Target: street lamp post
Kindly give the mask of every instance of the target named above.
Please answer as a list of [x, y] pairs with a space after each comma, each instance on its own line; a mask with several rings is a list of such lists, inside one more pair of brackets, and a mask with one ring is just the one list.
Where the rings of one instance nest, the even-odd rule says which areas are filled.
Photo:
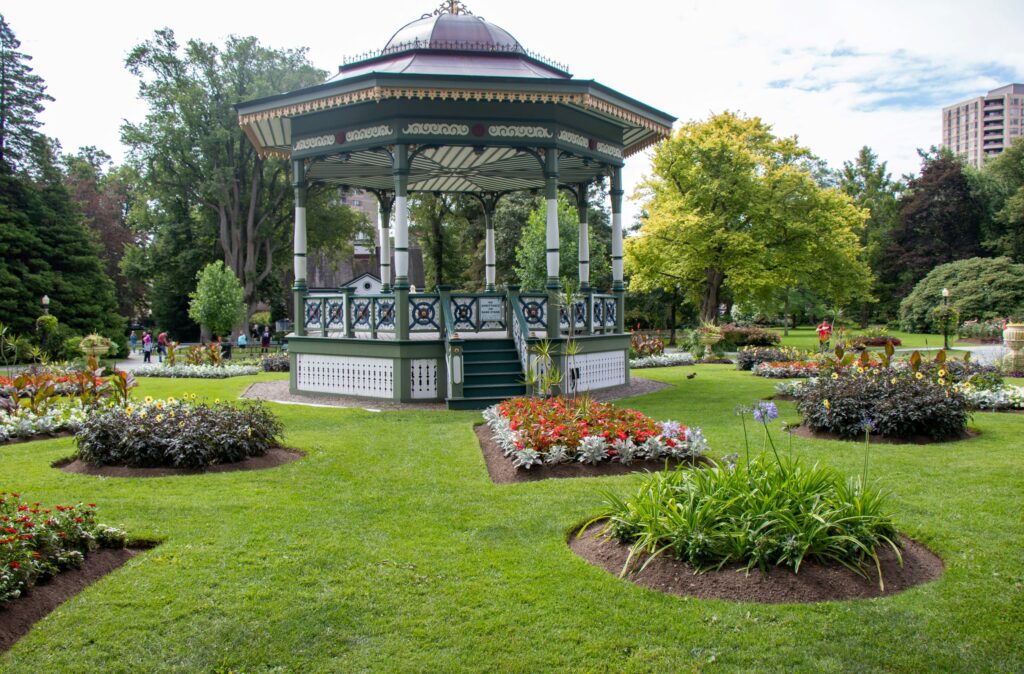
[[944, 349], [949, 350], [948, 337], [948, 332], [949, 312], [948, 307], [949, 289], [944, 287], [942, 290], [943, 304], [943, 327]]
[[49, 311], [50, 298], [44, 294], [41, 299], [42, 311], [43, 309], [43, 315], [48, 315]]

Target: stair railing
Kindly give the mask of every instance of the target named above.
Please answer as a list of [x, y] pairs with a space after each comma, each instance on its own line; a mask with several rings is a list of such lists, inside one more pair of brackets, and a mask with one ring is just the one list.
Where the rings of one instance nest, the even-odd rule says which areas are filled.
[[464, 374], [463, 370], [464, 352], [463, 341], [455, 330], [455, 323], [451, 306], [451, 291], [450, 286], [438, 286], [438, 291], [440, 298], [440, 304], [443, 320], [442, 325], [445, 344], [448, 398], [463, 398]]

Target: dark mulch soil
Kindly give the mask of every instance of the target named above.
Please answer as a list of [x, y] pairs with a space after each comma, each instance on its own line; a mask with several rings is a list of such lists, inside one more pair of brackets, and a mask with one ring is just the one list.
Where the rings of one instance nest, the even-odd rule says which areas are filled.
[[0, 442], [0, 446], [19, 444], [30, 442], [59, 438], [71, 437], [75, 434], [67, 430], [60, 432], [39, 434], [27, 437], [11, 438], [5, 441]]
[[[719, 570], [695, 574], [692, 567], [683, 562], [664, 556], [654, 559], [643, 571], [626, 574], [625, 579], [645, 587], [663, 592], [700, 598], [769, 603], [807, 603], [888, 596], [916, 585], [934, 580], [942, 574], [944, 567], [942, 560], [924, 545], [901, 535], [903, 566], [899, 564], [895, 554], [887, 547], [880, 555], [885, 591], [879, 589], [877, 571], [872, 567], [866, 579], [839, 565], [824, 565], [813, 561], [805, 562], [797, 574], [786, 568], [773, 567], [766, 574], [756, 569], [749, 572], [735, 564]], [[628, 557], [629, 549], [616, 541], [600, 537], [598, 533], [604, 525], [604, 521], [591, 524], [579, 538], [574, 531], [567, 542], [574, 552], [592, 564], [616, 575], [620, 574]], [[640, 560], [631, 567], [638, 570], [645, 560]]]
[[125, 549], [98, 549], [87, 555], [81, 568], [62, 572], [43, 584], [33, 586], [20, 598], [0, 605], [0, 652], [10, 649], [18, 639], [28, 632], [33, 625], [93, 582], [124, 565], [127, 561], [144, 550], [152, 548], [154, 544], [139, 544]]
[[[490, 478], [496, 484], [536, 481], [551, 478], [568, 478], [619, 475], [642, 471], [657, 471], [665, 469], [666, 461], [639, 461], [626, 465], [616, 462], [602, 462], [595, 465], [583, 464], [577, 462], [560, 464], [552, 466], [535, 466], [529, 469], [517, 469], [494, 439], [490, 427], [482, 423], [474, 428], [480, 444]], [[693, 465], [705, 465], [711, 462], [701, 457], [693, 460], [670, 460], [668, 464], [671, 469], [682, 463]]]
[[274, 448], [264, 455], [250, 458], [239, 462], [212, 465], [203, 469], [163, 467], [157, 468], [135, 468], [123, 466], [96, 466], [74, 458], [63, 459], [52, 464], [55, 468], [71, 473], [108, 477], [159, 477], [256, 470], [272, 468], [295, 461], [305, 456], [304, 452], [288, 448]]
[[785, 401], [797, 401], [800, 399], [795, 396], [786, 394], [776, 394], [768, 396], [764, 400]]
[[[919, 435], [906, 438], [887, 437], [874, 434], [870, 435], [869, 440], [872, 444], [914, 444], [919, 445], [952, 442], [970, 439], [978, 436], [981, 432], [974, 430], [967, 430], [956, 436], [943, 439], [936, 439], [929, 436]], [[865, 437], [849, 438], [833, 433], [811, 431], [810, 427], [802, 426], [790, 427], [790, 432], [799, 437], [811, 439], [821, 439], [863, 443]]]

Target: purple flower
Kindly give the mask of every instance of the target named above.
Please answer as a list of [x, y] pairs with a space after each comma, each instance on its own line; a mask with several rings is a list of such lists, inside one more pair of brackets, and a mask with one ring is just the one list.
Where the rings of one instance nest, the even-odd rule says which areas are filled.
[[779, 417], [777, 406], [771, 402], [760, 402], [754, 407], [753, 414], [754, 419], [762, 423], [767, 423]]
[[866, 416], [862, 420], [860, 426], [860, 430], [866, 432], [877, 432], [877, 424], [873, 420]]

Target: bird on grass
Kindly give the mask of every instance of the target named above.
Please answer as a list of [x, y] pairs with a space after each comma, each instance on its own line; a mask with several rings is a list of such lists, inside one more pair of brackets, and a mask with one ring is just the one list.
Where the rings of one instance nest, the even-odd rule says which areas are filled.
[[687, 375], [686, 379], [692, 379], [696, 377], [697, 376], [697, 372], [693, 372], [688, 374]]

